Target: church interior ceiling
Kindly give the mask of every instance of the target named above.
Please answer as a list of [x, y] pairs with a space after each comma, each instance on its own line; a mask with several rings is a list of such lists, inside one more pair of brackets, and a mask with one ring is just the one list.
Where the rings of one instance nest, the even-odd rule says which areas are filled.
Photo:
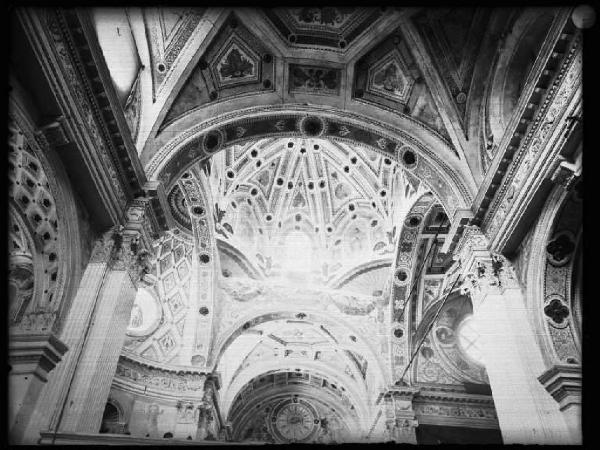
[[[425, 182], [384, 154], [349, 143], [316, 138], [265, 138], [229, 147], [187, 168], [166, 195], [177, 227], [155, 242], [153, 273], [156, 283], [138, 291], [122, 355], [129, 361], [164, 368], [190, 367], [189, 352], [185, 352], [189, 311], [196, 302], [190, 297], [196, 238], [205, 251], [214, 244], [218, 257], [211, 270], [216, 272], [215, 302], [206, 317], [213, 321], [213, 346], [191, 361], [203, 370], [213, 366], [221, 378], [220, 405], [224, 415], [230, 418], [239, 439], [278, 442], [352, 439], [353, 431], [366, 432], [375, 414], [372, 404], [364, 403], [387, 383], [388, 365], [407, 360], [396, 351], [402, 338], [393, 324], [407, 286], [395, 280], [402, 271], [424, 264], [425, 269], [411, 300], [411, 316], [399, 324], [404, 328], [423, 328], [442, 296], [442, 281], [452, 259], [440, 251], [442, 241], [432, 240], [448, 230], [444, 210]], [[426, 341], [409, 375], [414, 382], [429, 386], [446, 385], [462, 392], [464, 383], [486, 384], [487, 380], [482, 362], [469, 354], [477, 354], [474, 332], [461, 334], [471, 310], [464, 297], [449, 304], [432, 337]], [[201, 200], [194, 197], [193, 180], [206, 188]], [[301, 426], [292, 426], [281, 417], [292, 416]], [[191, 210], [202, 208], [200, 222]], [[398, 299], [392, 305], [390, 295]]]
[[[170, 228], [152, 242], [150, 269], [138, 288], [111, 396], [134, 395], [149, 418], [174, 398], [177, 389], [194, 393], [197, 379], [184, 374], [212, 373], [218, 381], [219, 414], [232, 425], [237, 440], [268, 442], [340, 442], [367, 435], [383, 409], [373, 401], [384, 387], [409, 385], [460, 393], [489, 384], [470, 299], [459, 291], [450, 292], [454, 259], [444, 244], [454, 217], [470, 208], [508, 126], [535, 61], [529, 61], [544, 44], [545, 29], [558, 23], [557, 15], [495, 14], [486, 8], [440, 8], [310, 7], [250, 9], [156, 7], [135, 9], [128, 15], [94, 13], [95, 26], [140, 163], [149, 183], [161, 184]], [[10, 194], [18, 208], [10, 212], [10, 249], [22, 262], [12, 268], [12, 295], [20, 299], [10, 317], [19, 317], [31, 296], [31, 274], [42, 266], [32, 258], [32, 243], [44, 249], [44, 300], [49, 306], [57, 286], [57, 216], [45, 172], [21, 136], [10, 133]], [[548, 301], [548, 327], [564, 329], [564, 303]], [[128, 30], [121, 49], [108, 46], [111, 20]], [[126, 46], [136, 46], [135, 56], [121, 71], [110, 62], [126, 55]], [[498, 51], [500, 56], [492, 61], [482, 55]], [[186, 406], [178, 403], [178, 415], [186, 416]], [[154, 424], [146, 436], [159, 435]], [[568, 239], [555, 236], [559, 248]], [[156, 381], [148, 393], [142, 384]]]

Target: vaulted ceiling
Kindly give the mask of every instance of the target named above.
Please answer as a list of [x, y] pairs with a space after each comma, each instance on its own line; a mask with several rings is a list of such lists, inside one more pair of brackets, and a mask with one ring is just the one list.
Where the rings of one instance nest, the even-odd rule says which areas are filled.
[[[321, 105], [345, 111], [363, 114], [406, 130], [428, 134], [437, 153], [456, 167], [467, 178], [476, 183], [482, 175], [478, 144], [478, 124], [473, 122], [472, 93], [488, 75], [490, 62], [479, 53], [495, 42], [504, 22], [491, 24], [491, 11], [485, 8], [423, 9], [417, 8], [299, 7], [266, 9], [182, 8], [129, 8], [127, 15], [140, 62], [138, 103], [131, 115], [142, 162], [151, 168], [161, 164], [161, 149], [182, 132], [213, 117], [246, 108], [293, 104]], [[96, 21], [102, 25], [102, 14], [97, 15]]]
[[[374, 413], [361, 401], [400, 375], [410, 355], [398, 344], [403, 336], [413, 343], [430, 324], [443, 293], [443, 276], [452, 261], [441, 249], [448, 218], [470, 208], [515, 108], [519, 94], [532, 66], [523, 46], [540, 47], [557, 14], [473, 8], [403, 8], [313, 7], [254, 9], [249, 8], [127, 8], [126, 20], [115, 20], [119, 10], [94, 15], [100, 43], [115, 83], [131, 85], [122, 105], [149, 181], [162, 182], [174, 227], [154, 244], [154, 286], [141, 290], [134, 308], [123, 353], [128, 358], [164, 367], [195, 365], [209, 371], [218, 368], [223, 380], [222, 404], [241, 439], [263, 439], [260, 423], [279, 420], [273, 411], [284, 411], [301, 423], [317, 416], [342, 423], [348, 430], [363, 426], [353, 420]], [[456, 386], [487, 383], [487, 376], [477, 353], [476, 332], [468, 323], [469, 306], [463, 297], [455, 297], [445, 307], [407, 375], [413, 382]], [[214, 283], [214, 301], [193, 298], [195, 244], [201, 244], [209, 268], [202, 268], [202, 283]], [[126, 75], [109, 61], [135, 53], [137, 76]], [[313, 439], [317, 429], [308, 421], [305, 427], [277, 428], [270, 433], [305, 433]], [[190, 358], [188, 341], [202, 342], [210, 334], [211, 348]], [[306, 406], [289, 398], [291, 391], [310, 401]], [[206, 329], [204, 335], [190, 333], [189, 326]], [[188, 319], [198, 307], [201, 316], [196, 323]], [[406, 307], [411, 317], [399, 320]], [[247, 408], [258, 403], [260, 412]], [[417, 288], [408, 290], [409, 279]]]

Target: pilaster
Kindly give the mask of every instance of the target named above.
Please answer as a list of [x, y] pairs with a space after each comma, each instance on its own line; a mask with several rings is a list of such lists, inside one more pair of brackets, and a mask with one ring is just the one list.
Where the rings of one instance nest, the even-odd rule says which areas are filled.
[[535, 338], [535, 332], [529, 320], [530, 312], [526, 305], [512, 265], [505, 257], [488, 251], [488, 242], [477, 226], [468, 226], [458, 244], [455, 258], [461, 268], [463, 292], [470, 295], [473, 303], [474, 318], [480, 331], [486, 369], [489, 378], [501, 432], [505, 444], [574, 444], [565, 421], [556, 404], [536, 379], [544, 370], [542, 355]]
[[27, 444], [37, 443], [40, 437], [39, 431], [48, 429], [53, 430], [58, 422], [61, 411], [61, 407], [67, 394], [68, 387], [75, 371], [78, 359], [82, 349], [85, 337], [85, 330], [89, 325], [94, 307], [108, 267], [108, 263], [113, 245], [112, 232], [106, 233], [97, 240], [64, 324], [60, 339], [69, 350], [64, 354], [61, 362], [48, 377], [48, 381], [41, 391], [38, 400], [38, 405], [29, 415], [21, 417], [11, 431], [11, 437], [16, 442]]
[[21, 435], [20, 431], [24, 425], [37, 407], [40, 394], [46, 383], [49, 374], [60, 361], [62, 356], [67, 350], [65, 344], [51, 334], [22, 334], [11, 336], [9, 344], [9, 412], [10, 440], [15, 443], [20, 443]]
[[98, 433], [100, 427], [105, 404], [116, 369], [123, 344], [126, 329], [140, 279], [149, 271], [149, 254], [146, 248], [150, 248], [150, 235], [144, 219], [148, 203], [147, 199], [137, 199], [130, 204], [125, 213], [127, 220], [125, 225], [114, 230], [107, 239], [112, 240], [112, 246], [107, 263], [106, 271], [89, 324], [85, 332], [85, 342], [76, 364], [75, 374], [70, 385], [64, 408], [54, 427], [66, 432]]
[[416, 430], [418, 423], [413, 406], [413, 399], [420, 389], [406, 386], [407, 387], [391, 387], [386, 392], [382, 393], [379, 400], [384, 402], [385, 420], [384, 441], [392, 441], [396, 443], [400, 443], [417, 444], [416, 435]]

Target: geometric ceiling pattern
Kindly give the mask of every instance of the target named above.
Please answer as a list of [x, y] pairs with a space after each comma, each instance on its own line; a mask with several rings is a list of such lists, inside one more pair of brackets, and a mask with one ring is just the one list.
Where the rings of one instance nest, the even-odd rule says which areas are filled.
[[345, 143], [325, 140], [292, 138], [288, 139], [263, 139], [253, 144], [235, 145], [213, 156], [205, 167], [215, 209], [215, 229], [217, 236], [237, 248], [260, 268], [267, 277], [275, 278], [289, 276], [294, 272], [307, 282], [324, 285], [331, 279], [357, 265], [381, 258], [391, 258], [398, 231], [395, 227], [413, 200], [425, 190], [424, 186], [392, 160], [380, 154]]
[[161, 126], [163, 129], [178, 118], [201, 106], [234, 97], [239, 98], [253, 93], [270, 92], [275, 88], [275, 68], [273, 54], [264, 43], [252, 31], [252, 27], [244, 25], [233, 12], [223, 24], [219, 32], [204, 52], [175, 99]]
[[490, 8], [433, 8], [423, 10], [412, 18], [430, 53], [433, 61], [450, 94], [462, 125], [464, 127], [468, 96], [473, 72], [479, 51], [491, 14]]
[[321, 47], [344, 52], [356, 39], [362, 33], [383, 15], [381, 8], [333, 7], [297, 7], [295, 8], [282, 8], [264, 9], [264, 13], [282, 38], [292, 47], [307, 48]]
[[[156, 8], [143, 10], [155, 97], [161, 96], [150, 135], [140, 148], [147, 171], [167, 187], [167, 200], [176, 226], [154, 243], [153, 282], [140, 289], [132, 311], [123, 356], [164, 367], [190, 365], [184, 353], [188, 332], [186, 318], [199, 310], [195, 295], [204, 279], [195, 275], [192, 219], [181, 173], [194, 175], [205, 194], [203, 208], [210, 223], [201, 225], [213, 238], [220, 257], [214, 263], [214, 304], [210, 304], [210, 348], [197, 369], [218, 371], [222, 379], [220, 404], [240, 440], [271, 442], [336, 442], [365, 426], [356, 419], [373, 413], [361, 402], [398, 377], [397, 369], [404, 369], [417, 342], [408, 341], [430, 324], [442, 296], [444, 274], [451, 262], [440, 250], [446, 231], [434, 221], [458, 208], [456, 192], [431, 178], [440, 175], [428, 165], [434, 160], [463, 176], [465, 150], [447, 124], [456, 115], [465, 130], [471, 84], [490, 14], [482, 9], [450, 9], [405, 11], [352, 7], [298, 7], [266, 9], [256, 12], [227, 10], [211, 15], [204, 9]], [[446, 303], [410, 368], [409, 382], [424, 385], [444, 385], [460, 390], [462, 384], [487, 384], [488, 378], [478, 357], [477, 331], [468, 320], [471, 312], [461, 297]], [[372, 127], [358, 124], [361, 110], [383, 130], [395, 126], [423, 145], [419, 158]], [[394, 285], [394, 269], [400, 257], [407, 258], [411, 277], [423, 263], [424, 270], [411, 294], [402, 299]], [[314, 106], [342, 109], [353, 116], [353, 122], [335, 122], [336, 113], [317, 118], [304, 112]], [[411, 231], [406, 223], [416, 203], [423, 223]], [[452, 99], [450, 114], [439, 105], [445, 88]], [[398, 300], [406, 300], [408, 315], [400, 324]], [[247, 120], [245, 110], [264, 108], [269, 112]], [[168, 79], [180, 57], [180, 80]], [[203, 33], [207, 34], [195, 49], [185, 47]], [[424, 61], [433, 61], [432, 71], [424, 69]]]
[[179, 54], [201, 20], [206, 8], [160, 7], [156, 8], [143, 8], [144, 22], [150, 51], [153, 93], [154, 98], [159, 93], [166, 77], [172, 69]]
[[425, 124], [439, 134], [445, 141], [450, 142], [448, 133], [442, 122], [441, 117], [434, 102], [430, 91], [417, 65], [409, 47], [400, 30], [396, 31], [359, 59], [355, 66], [355, 74], [353, 96], [356, 101], [375, 104], [394, 113], [406, 114]]

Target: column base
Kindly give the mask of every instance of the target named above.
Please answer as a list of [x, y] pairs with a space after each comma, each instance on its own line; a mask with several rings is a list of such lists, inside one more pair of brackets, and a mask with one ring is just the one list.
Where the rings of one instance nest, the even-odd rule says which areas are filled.
[[60, 361], [67, 348], [61, 341], [51, 334], [12, 334], [9, 339], [9, 415], [10, 441], [16, 444], [22, 443], [24, 430], [37, 407], [40, 393], [47, 380], [48, 375]]
[[581, 397], [582, 381], [581, 366], [564, 364], [566, 365], [555, 365], [538, 377], [540, 382], [556, 401], [568, 427], [572, 437], [574, 445], [582, 443], [581, 416]]

